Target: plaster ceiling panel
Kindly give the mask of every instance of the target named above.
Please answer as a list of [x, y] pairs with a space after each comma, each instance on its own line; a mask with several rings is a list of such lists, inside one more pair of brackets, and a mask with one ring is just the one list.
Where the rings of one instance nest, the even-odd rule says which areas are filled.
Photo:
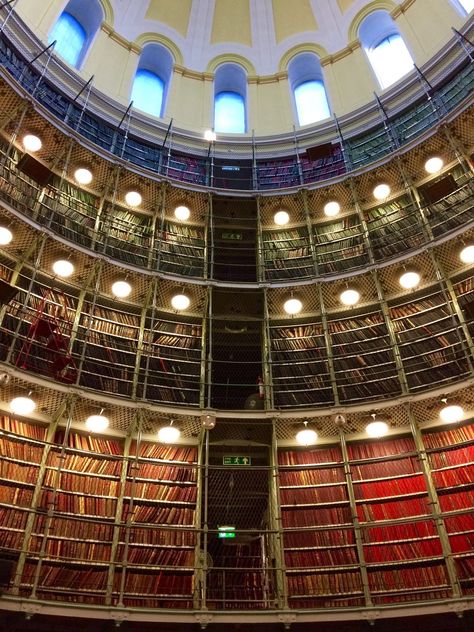
[[174, 0], [151, 0], [145, 15], [146, 19], [162, 22], [175, 30], [183, 36], [187, 34], [192, 5], [192, 0], [179, 0], [179, 3]]
[[276, 38], [277, 44], [285, 39], [299, 33], [309, 31], [316, 31], [318, 26], [309, 0], [301, 0], [291, 3], [291, 11], [288, 11], [288, 0], [273, 0], [273, 12]]
[[216, 0], [213, 21], [211, 36], [211, 44], [218, 44], [228, 42], [235, 42], [244, 45], [251, 46], [252, 42], [251, 33], [251, 21], [249, 0]]

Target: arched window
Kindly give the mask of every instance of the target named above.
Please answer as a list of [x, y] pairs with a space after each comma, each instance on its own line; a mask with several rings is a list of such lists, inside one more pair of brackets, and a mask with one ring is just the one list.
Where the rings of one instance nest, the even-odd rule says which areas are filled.
[[454, 3], [456, 7], [460, 12], [463, 15], [468, 15], [474, 8], [474, 0], [453, 0]]
[[51, 31], [48, 38], [49, 44], [56, 40], [55, 52], [74, 67], [79, 68], [83, 61], [92, 41], [98, 30], [104, 18], [104, 12], [98, 0], [92, 0], [86, 4], [80, 0], [70, 0], [56, 22]]
[[133, 107], [141, 110], [156, 117], [162, 117], [164, 112], [166, 96], [173, 65], [173, 59], [170, 52], [161, 44], [151, 43], [145, 45], [141, 53], [131, 92], [131, 101], [133, 101]]
[[297, 119], [300, 126], [317, 122], [330, 117], [330, 111], [326, 92], [323, 80], [322, 71], [319, 59], [315, 53], [302, 53], [292, 59], [288, 67], [289, 79], [290, 85], [294, 99]]
[[413, 69], [414, 65], [413, 60], [403, 39], [399, 33], [396, 24], [387, 11], [378, 10], [367, 16], [362, 22], [359, 28], [359, 35], [373, 70], [382, 89], [389, 87]]
[[245, 133], [247, 128], [246, 123], [246, 99], [247, 79], [245, 71], [243, 68], [236, 64], [229, 63], [221, 66], [216, 70], [214, 86], [214, 130], [219, 133]]

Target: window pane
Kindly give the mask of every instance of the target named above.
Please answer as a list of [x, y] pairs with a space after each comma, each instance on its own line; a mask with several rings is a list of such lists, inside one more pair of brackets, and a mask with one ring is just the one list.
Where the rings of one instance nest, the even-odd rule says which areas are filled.
[[133, 107], [160, 118], [161, 114], [164, 88], [164, 82], [155, 74], [147, 70], [139, 69], [136, 74], [133, 85], [131, 99], [133, 102]]
[[214, 128], [216, 132], [227, 133], [245, 133], [246, 129], [245, 122], [245, 105], [243, 97], [240, 94], [232, 92], [220, 92], [215, 99], [215, 115]]
[[79, 63], [83, 47], [86, 40], [86, 32], [79, 22], [69, 13], [63, 12], [56, 23], [51, 32], [49, 38], [49, 43], [56, 41], [55, 52], [72, 65], [77, 67]]
[[330, 117], [330, 113], [324, 86], [322, 81], [308, 81], [302, 83], [295, 88], [294, 93], [298, 117], [299, 125], [305, 125], [319, 121], [324, 119]]
[[367, 51], [371, 64], [382, 89], [391, 85], [413, 69], [414, 64], [410, 54], [403, 40], [400, 35], [393, 35], [386, 38], [373, 48]]
[[467, 14], [471, 12], [474, 8], [474, 0], [459, 0], [459, 1], [466, 13]]

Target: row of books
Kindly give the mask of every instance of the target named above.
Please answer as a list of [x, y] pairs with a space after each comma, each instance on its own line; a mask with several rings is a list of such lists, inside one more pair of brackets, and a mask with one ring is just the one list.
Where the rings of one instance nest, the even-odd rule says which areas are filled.
[[359, 569], [348, 568], [341, 571], [311, 573], [307, 570], [302, 573], [294, 574], [292, 573], [288, 574], [288, 590], [291, 595], [303, 595], [324, 594], [331, 595], [341, 593], [353, 593], [362, 591], [362, 581]]

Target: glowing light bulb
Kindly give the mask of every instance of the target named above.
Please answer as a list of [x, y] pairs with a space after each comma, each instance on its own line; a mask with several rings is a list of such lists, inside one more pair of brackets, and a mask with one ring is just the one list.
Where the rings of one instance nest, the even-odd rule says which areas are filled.
[[42, 143], [41, 139], [37, 136], [32, 134], [28, 134], [23, 137], [22, 143], [26, 151], [33, 153], [39, 151], [42, 147]]
[[375, 199], [379, 200], [383, 200], [387, 198], [390, 194], [391, 189], [390, 189], [389, 185], [385, 184], [378, 184], [373, 190], [373, 195]]
[[216, 133], [212, 130], [206, 130], [204, 133], [204, 139], [209, 142], [214, 142], [216, 139]]
[[297, 298], [291, 297], [293, 298], [288, 299], [284, 304], [284, 309], [287, 314], [292, 315], [299, 313], [302, 309], [303, 305], [301, 301]]
[[329, 217], [333, 217], [339, 214], [339, 213], [341, 209], [340, 204], [336, 201], [331, 201], [327, 203], [326, 203], [323, 210], [324, 210], [324, 214]]
[[57, 276], [66, 278], [72, 275], [74, 271], [74, 265], [70, 261], [66, 260], [58, 260], [54, 262], [52, 267], [53, 271]]
[[132, 289], [131, 285], [125, 281], [116, 281], [112, 286], [112, 293], [118, 298], [123, 298], [127, 297], [131, 293]]
[[318, 437], [317, 432], [313, 430], [308, 428], [304, 428], [304, 429], [299, 431], [296, 435], [296, 441], [301, 445], [305, 446], [312, 445], [316, 442]]
[[87, 418], [85, 424], [87, 428], [90, 432], [103, 432], [109, 425], [109, 420], [106, 416], [99, 414], [95, 415], [92, 415]]
[[275, 224], [280, 225], [280, 226], [285, 225], [288, 223], [290, 218], [288, 213], [284, 210], [281, 210], [274, 214], [274, 220]]
[[366, 427], [366, 432], [370, 437], [377, 438], [384, 436], [388, 433], [389, 428], [387, 423], [383, 421], [371, 421]]
[[419, 285], [420, 279], [420, 274], [415, 271], [407, 271], [402, 274], [399, 279], [400, 285], [405, 289], [410, 289], [414, 288]]
[[18, 415], [26, 415], [30, 414], [36, 409], [36, 404], [30, 397], [20, 396], [11, 400], [10, 405], [10, 410], [14, 413]]
[[171, 300], [172, 307], [179, 312], [188, 308], [190, 304], [190, 300], [189, 297], [184, 294], [178, 294], [174, 296], [173, 296]]
[[85, 168], [79, 168], [75, 171], [74, 176], [75, 180], [80, 184], [86, 185], [91, 183], [93, 178], [92, 172], [89, 170]]
[[0, 226], [0, 245], [7, 245], [12, 241], [13, 237], [13, 235], [11, 231], [7, 228], [6, 227]]
[[340, 293], [340, 301], [345, 305], [350, 306], [354, 305], [358, 303], [360, 299], [360, 294], [357, 290], [353, 289], [347, 289]]
[[128, 205], [132, 207], [136, 207], [140, 205], [142, 201], [142, 197], [141, 194], [135, 191], [129, 191], [125, 196], [125, 200]]
[[468, 245], [461, 250], [460, 255], [459, 255], [462, 262], [468, 264], [474, 263], [474, 245]]
[[174, 211], [174, 214], [177, 219], [181, 221], [186, 221], [189, 219], [190, 215], [190, 210], [187, 206], [181, 205], [177, 207], [176, 207]]
[[464, 409], [460, 405], [452, 404], [446, 404], [440, 411], [439, 415], [441, 420], [446, 423], [456, 423], [462, 420], [464, 416]]
[[176, 442], [179, 438], [181, 434], [180, 430], [175, 426], [168, 425], [163, 427], [159, 429], [158, 434], [158, 438], [160, 442], [165, 443], [172, 443]]
[[425, 171], [430, 174], [434, 174], [440, 172], [444, 165], [444, 161], [439, 157], [432, 157], [426, 161], [424, 167], [425, 167]]

